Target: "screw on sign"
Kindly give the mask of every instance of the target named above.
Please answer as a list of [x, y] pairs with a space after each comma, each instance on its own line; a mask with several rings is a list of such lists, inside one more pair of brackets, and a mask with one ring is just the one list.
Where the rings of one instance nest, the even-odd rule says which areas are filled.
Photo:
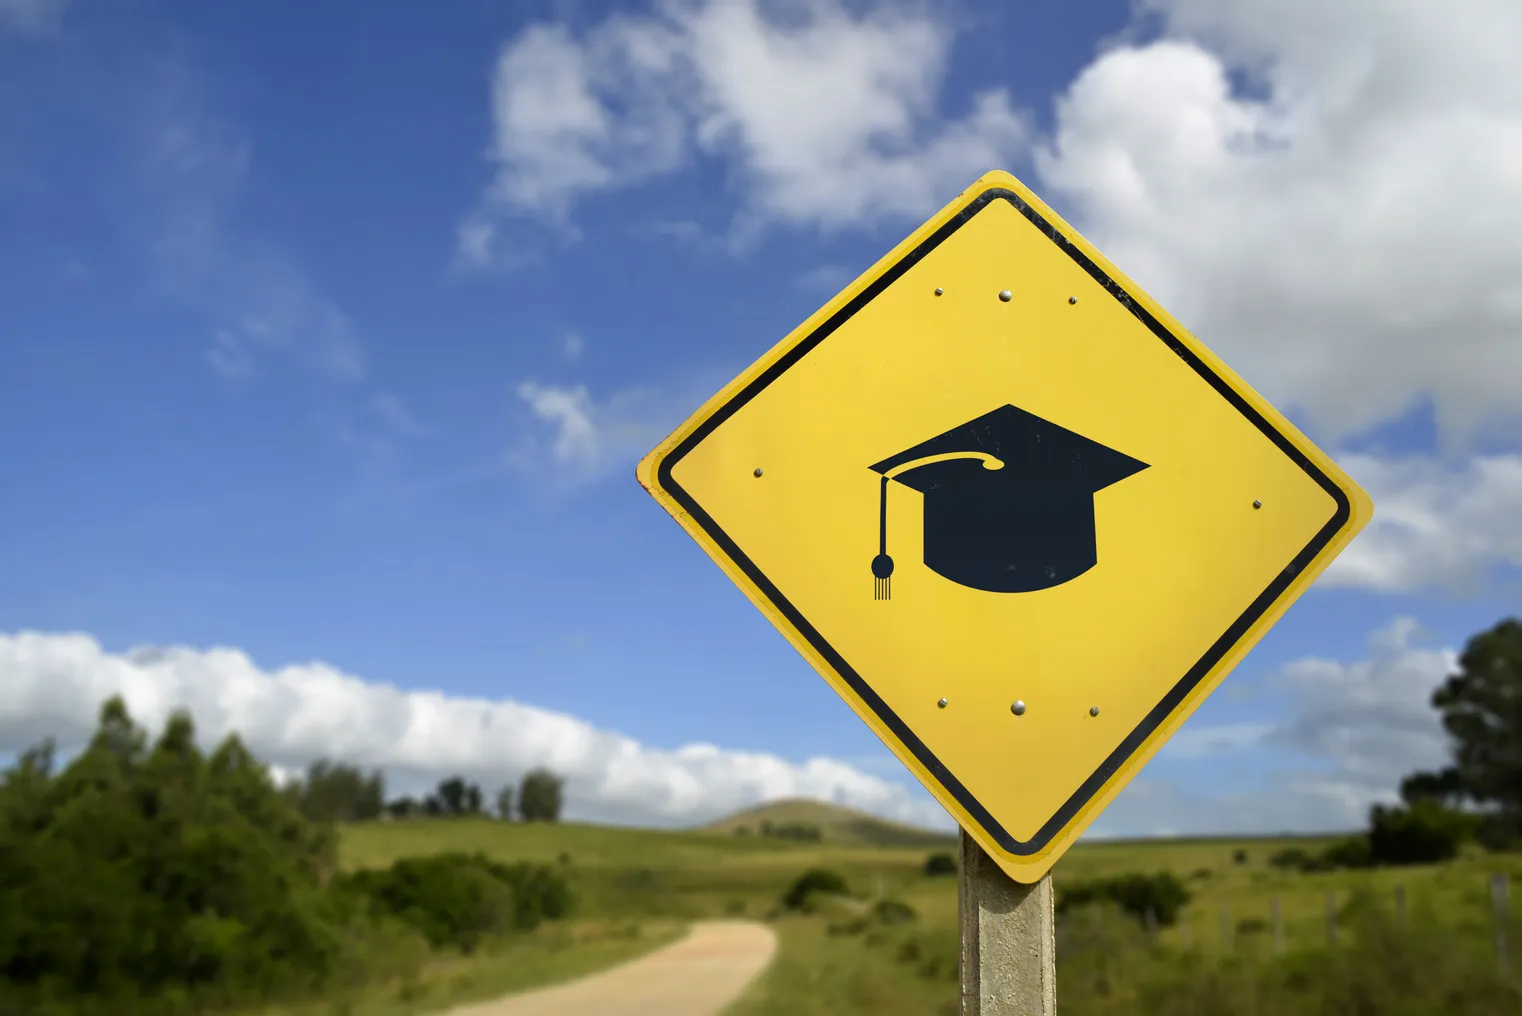
[[1050, 1013], [1054, 1004], [1051, 867], [1371, 518], [1372, 501], [1331, 459], [1014, 177], [997, 171], [978, 180], [705, 403], [640, 462], [638, 480], [960, 823], [964, 1014]]

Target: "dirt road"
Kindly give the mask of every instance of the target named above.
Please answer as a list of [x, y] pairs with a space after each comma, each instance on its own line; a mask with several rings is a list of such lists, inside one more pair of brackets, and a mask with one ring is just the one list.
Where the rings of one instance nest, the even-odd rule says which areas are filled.
[[769, 963], [776, 949], [776, 936], [769, 927], [749, 922], [706, 922], [695, 925], [687, 937], [635, 961], [577, 981], [450, 1011], [447, 1016], [705, 1016], [718, 1016]]

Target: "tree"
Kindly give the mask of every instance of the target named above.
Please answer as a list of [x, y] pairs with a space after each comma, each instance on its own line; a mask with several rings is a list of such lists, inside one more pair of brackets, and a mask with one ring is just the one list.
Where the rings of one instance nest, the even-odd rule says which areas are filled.
[[547, 769], [537, 768], [524, 776], [519, 791], [519, 813], [524, 822], [540, 821], [555, 822], [560, 818], [563, 801], [563, 781]]
[[513, 817], [513, 788], [509, 785], [505, 785], [499, 789], [496, 799], [496, 814], [501, 821], [511, 821]]
[[336, 842], [329, 827], [310, 824], [233, 734], [208, 757], [198, 749], [190, 715], [176, 712], [153, 744], [116, 697], [101, 708], [99, 727], [88, 747], [55, 776], [48, 744], [25, 753], [0, 784], [0, 1012], [85, 1011], [51, 1003], [66, 992], [102, 1011], [137, 1011], [141, 1000], [178, 995], [183, 1011], [205, 1011], [200, 994], [222, 1001], [314, 982], [334, 969], [345, 943], [322, 888], [336, 868]]
[[457, 775], [441, 781], [434, 792], [423, 801], [423, 813], [432, 816], [460, 816], [478, 814], [482, 811], [482, 794], [478, 785], [467, 781], [462, 777]]
[[1408, 807], [1392, 808], [1376, 805], [1371, 809], [1371, 830], [1366, 838], [1365, 855], [1374, 863], [1391, 865], [1436, 863], [1457, 857], [1462, 843], [1473, 835], [1476, 823], [1475, 816], [1446, 808], [1434, 800], [1416, 801]]
[[440, 782], [437, 788], [437, 795], [443, 806], [443, 813], [451, 815], [458, 815], [464, 812], [467, 789], [465, 781], [460, 776], [454, 776]]
[[291, 790], [293, 798], [302, 812], [309, 820], [326, 822], [370, 820], [379, 817], [384, 807], [384, 777], [378, 770], [367, 777], [356, 767], [321, 759], [309, 765], [305, 781], [294, 785]]
[[1451, 741], [1453, 764], [1437, 773], [1414, 773], [1402, 783], [1402, 793], [1410, 803], [1425, 799], [1450, 804], [1465, 800], [1495, 807], [1512, 826], [1522, 825], [1522, 620], [1510, 618], [1471, 638], [1460, 657], [1458, 673], [1450, 675], [1431, 697]]

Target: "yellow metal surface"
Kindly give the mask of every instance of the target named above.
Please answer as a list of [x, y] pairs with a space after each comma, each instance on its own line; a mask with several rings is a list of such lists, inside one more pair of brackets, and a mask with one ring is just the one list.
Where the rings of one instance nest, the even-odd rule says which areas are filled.
[[[1371, 500], [1335, 464], [1018, 181], [993, 172], [982, 178], [708, 402], [642, 461], [638, 478], [1012, 878], [1033, 883], [1043, 874], [1370, 518]], [[942, 433], [1010, 404], [1146, 465], [1093, 494], [1095, 566], [1067, 581], [1028, 592], [991, 592], [949, 580], [924, 564], [925, 495], [897, 482], [928, 459], [876, 473], [870, 467]], [[874, 599], [871, 563], [879, 551], [880, 484], [888, 493], [888, 540], [895, 564], [889, 599]], [[1034, 473], [1025, 496], [1039, 501], [1047, 491]]]

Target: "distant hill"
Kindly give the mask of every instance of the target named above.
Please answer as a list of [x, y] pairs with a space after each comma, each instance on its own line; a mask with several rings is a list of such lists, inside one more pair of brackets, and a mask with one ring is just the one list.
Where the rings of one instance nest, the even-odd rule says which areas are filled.
[[891, 821], [857, 810], [814, 800], [790, 799], [767, 803], [743, 810], [701, 828], [707, 831], [727, 832], [738, 835], [741, 829], [759, 837], [767, 826], [776, 831], [809, 827], [818, 829], [820, 842], [838, 845], [954, 849], [957, 844], [957, 835]]

